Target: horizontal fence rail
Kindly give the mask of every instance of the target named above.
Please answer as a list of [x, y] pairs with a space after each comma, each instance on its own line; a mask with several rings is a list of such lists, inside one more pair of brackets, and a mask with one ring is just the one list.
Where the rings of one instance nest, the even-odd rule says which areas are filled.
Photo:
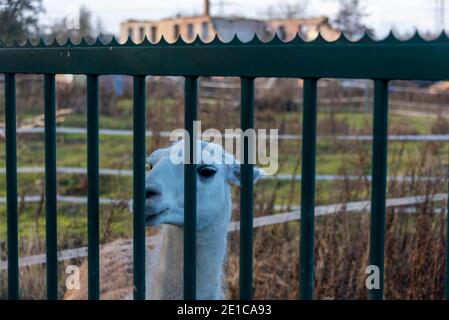
[[[449, 141], [449, 135], [445, 134], [405, 134], [401, 135], [393, 134], [388, 136], [388, 141]], [[324, 139], [348, 141], [356, 140], [363, 141], [370, 141], [374, 139], [371, 135], [338, 135], [334, 136], [328, 135], [317, 135], [317, 139]], [[131, 130], [117, 129], [99, 129], [99, 134], [107, 136], [133, 136], [133, 131]], [[56, 133], [63, 134], [87, 134], [87, 128], [74, 127], [56, 127]], [[44, 133], [44, 128], [17, 128], [17, 133], [24, 134], [33, 134]], [[158, 136], [166, 138], [169, 138], [172, 132], [170, 131], [157, 131], [159, 132], [146, 131], [146, 137]], [[279, 134], [278, 136], [279, 140], [302, 140], [302, 136], [293, 134]], [[227, 139], [230, 138], [237, 138], [237, 135], [229, 134], [224, 134], [223, 137]], [[264, 134], [257, 134], [257, 139], [263, 139], [268, 137]], [[4, 135], [4, 129], [0, 128], [0, 135]], [[210, 137], [215, 137], [212, 133]]]
[[[332, 181], [336, 180], [345, 181], [364, 181], [371, 182], [373, 176], [343, 175], [324, 175], [319, 174], [315, 176], [315, 181]], [[438, 176], [388, 176], [387, 181], [403, 182], [404, 183], [418, 181], [440, 181], [445, 178]], [[259, 179], [267, 181], [273, 180], [276, 181], [302, 181], [302, 175], [282, 174], [277, 174], [275, 175], [264, 175]], [[124, 169], [99, 168], [99, 174], [105, 176], [118, 176], [133, 177], [133, 171]], [[76, 175], [83, 175], [87, 174], [87, 168], [67, 167], [57, 167], [56, 171], [61, 174]], [[37, 174], [46, 172], [44, 167], [17, 167], [17, 174]], [[0, 168], [0, 174], [6, 174], [6, 168]], [[0, 203], [2, 198], [0, 196]]]
[[[45, 108], [45, 162], [47, 293], [49, 299], [57, 299], [57, 202], [61, 200], [56, 191], [56, 169], [55, 74], [82, 74], [87, 76], [87, 147], [88, 295], [89, 299], [100, 299], [99, 224], [100, 211], [99, 160], [99, 79], [100, 75], [117, 74], [134, 76], [133, 141], [133, 220], [134, 299], [144, 299], [147, 288], [145, 288], [145, 243], [144, 208], [145, 193], [144, 166], [146, 128], [145, 119], [145, 79], [147, 75], [184, 77], [185, 127], [190, 134], [189, 145], [190, 156], [184, 164], [184, 299], [197, 299], [196, 276], [197, 185], [196, 164], [192, 162], [197, 138], [193, 136], [194, 122], [197, 118], [198, 92], [198, 78], [204, 76], [232, 76], [241, 78], [241, 129], [254, 127], [254, 79], [261, 77], [287, 77], [304, 79], [303, 112], [303, 132], [301, 137], [291, 135], [292, 139], [302, 139], [301, 206], [300, 214], [301, 222], [299, 277], [301, 299], [312, 299], [314, 288], [314, 220], [319, 210], [315, 205], [315, 187], [317, 176], [315, 171], [316, 153], [317, 83], [320, 78], [343, 78], [374, 80], [373, 120], [373, 135], [355, 139], [373, 140], [372, 171], [370, 246], [369, 261], [380, 269], [380, 288], [369, 290], [369, 299], [383, 299], [384, 250], [386, 201], [388, 122], [388, 81], [393, 80], [449, 80], [449, 38], [443, 33], [436, 39], [426, 42], [417, 34], [407, 41], [400, 41], [391, 34], [383, 41], [375, 41], [366, 35], [357, 42], [351, 42], [343, 35], [335, 42], [328, 42], [320, 36], [314, 41], [305, 42], [298, 36], [286, 44], [276, 36], [270, 42], [264, 43], [257, 38], [243, 44], [237, 37], [225, 44], [216, 37], [211, 43], [203, 43], [198, 37], [189, 45], [181, 39], [170, 45], [162, 38], [158, 44], [152, 44], [145, 38], [141, 44], [134, 44], [130, 39], [121, 45], [114, 39], [106, 44], [98, 40], [90, 45], [84, 39], [77, 45], [69, 40], [64, 44], [43, 42], [9, 46], [0, 41], [0, 73], [5, 74], [5, 129], [7, 206], [8, 292], [9, 299], [19, 299], [19, 256], [17, 204], [17, 180], [15, 78], [16, 74], [44, 74]], [[253, 217], [253, 167], [248, 161], [248, 144], [244, 143], [241, 171], [240, 272], [240, 298], [252, 299], [253, 228], [256, 223]], [[446, 269], [446, 290], [449, 291], [449, 263]]]
[[30, 42], [21, 47], [0, 47], [0, 71], [7, 73], [54, 73], [77, 74], [114, 74], [176, 76], [208, 76], [339, 78], [423, 80], [435, 80], [448, 79], [449, 62], [446, 58], [449, 54], [449, 40], [443, 32], [440, 37], [432, 41], [424, 41], [418, 34], [407, 41], [400, 41], [391, 34], [383, 41], [375, 41], [367, 36], [356, 42], [351, 42], [342, 35], [337, 41], [329, 42], [320, 37], [311, 42], [305, 42], [298, 36], [290, 42], [285, 43], [276, 37], [266, 44], [255, 37], [251, 42], [243, 43], [237, 37], [227, 43], [223, 43], [216, 37], [212, 42], [205, 44], [198, 38], [190, 45], [181, 40], [169, 45], [163, 38], [157, 45], [144, 40], [141, 44], [135, 44], [130, 40], [122, 46], [114, 40], [106, 45], [99, 41], [91, 45], [84, 41], [77, 46], [70, 42], [60, 46], [56, 41], [48, 45], [42, 41], [34, 47]]
[[[370, 201], [354, 201], [356, 202], [338, 203], [328, 205], [318, 206], [315, 209], [315, 217], [323, 216], [344, 211], [349, 213], [362, 212], [367, 212], [370, 208]], [[386, 202], [386, 208], [402, 208], [401, 212], [414, 213], [410, 210], [406, 211], [405, 208], [426, 202], [437, 202], [446, 201], [447, 194], [437, 194], [433, 196], [422, 196], [388, 199]], [[295, 211], [284, 212], [271, 215], [254, 218], [253, 223], [253, 228], [257, 228], [299, 220], [301, 220], [300, 210], [293, 210]], [[87, 257], [87, 247], [63, 250], [58, 252], [58, 261], [62, 261]], [[46, 263], [46, 254], [40, 254], [38, 255], [20, 257], [19, 262], [19, 267], [29, 267], [35, 265]], [[146, 237], [146, 245], [157, 245], [162, 239], [158, 236]], [[229, 223], [228, 232], [240, 230], [240, 221], [234, 221]], [[7, 265], [7, 261], [0, 261], [0, 270], [4, 270], [8, 269]], [[132, 244], [126, 244], [116, 249], [121, 251], [125, 247], [130, 248]]]
[[[372, 177], [367, 175], [362, 176], [358, 175], [351, 175], [319, 174], [315, 176], [315, 181], [329, 181], [338, 180], [359, 181], [357, 180], [371, 181]], [[391, 181], [404, 182], [423, 181], [440, 181], [444, 178], [440, 176], [388, 176], [386, 180]], [[122, 169], [100, 168], [98, 174], [106, 176], [124, 176], [133, 177], [133, 170]], [[274, 175], [267, 175], [261, 176], [260, 180], [266, 180], [289, 181], [294, 180], [299, 181], [303, 180], [301, 175], [287, 174], [276, 174]], [[87, 168], [71, 167], [57, 167], [56, 169], [57, 173], [64, 174], [83, 175], [87, 174]], [[34, 174], [45, 173], [45, 167], [17, 167], [17, 174]], [[0, 168], [0, 174], [6, 174], [6, 168]]]
[[[366, 212], [370, 210], [370, 201], [355, 201], [357, 202], [342, 203], [318, 206], [316, 206], [315, 215], [317, 217], [342, 212], [352, 213], [361, 212]], [[438, 194], [431, 196], [420, 196], [388, 199], [386, 202], [386, 208], [402, 208], [400, 212], [415, 213], [413, 210], [406, 210], [407, 207], [411, 207], [424, 202], [441, 202], [447, 199], [447, 194]], [[253, 228], [257, 228], [299, 220], [301, 220], [300, 212], [299, 208], [290, 208], [295, 211], [284, 212], [260, 217], [253, 218]], [[62, 261], [87, 257], [87, 247], [63, 250], [58, 252], [58, 261]], [[40, 254], [38, 255], [20, 257], [19, 262], [19, 267], [27, 267], [46, 263], [46, 254]], [[161, 236], [152, 236], [146, 238], [146, 246], [160, 244]], [[234, 221], [229, 224], [228, 232], [240, 230], [240, 221]], [[7, 261], [0, 261], [0, 270], [7, 270]], [[131, 244], [127, 240], [127, 244], [116, 249], [123, 250], [125, 246], [131, 249]]]
[[[99, 201], [100, 205], [109, 205], [127, 207], [131, 204], [130, 199], [105, 198], [101, 197]], [[75, 196], [60, 196], [58, 195], [56, 200], [60, 203], [69, 203], [81, 205], [87, 204], [87, 197]], [[32, 195], [30, 196], [26, 196], [21, 199], [17, 199], [26, 202], [34, 203], [38, 203], [42, 201], [42, 195]], [[287, 209], [285, 208], [296, 209], [300, 209], [300, 206], [294, 205], [275, 205], [271, 208], [277, 212], [282, 211]], [[408, 197], [404, 199], [411, 199], [415, 197]], [[257, 206], [256, 209], [265, 209]], [[7, 203], [4, 200], [3, 203]], [[326, 206], [332, 206], [331, 204]], [[317, 212], [317, 209], [314, 211]]]

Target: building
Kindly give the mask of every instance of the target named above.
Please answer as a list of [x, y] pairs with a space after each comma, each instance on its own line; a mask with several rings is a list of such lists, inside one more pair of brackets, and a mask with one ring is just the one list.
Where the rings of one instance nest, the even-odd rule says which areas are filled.
[[293, 19], [273, 19], [264, 21], [267, 27], [270, 36], [276, 32], [281, 40], [291, 40], [298, 32], [305, 40], [311, 40], [315, 38], [320, 34], [326, 39], [331, 41], [337, 39], [341, 33], [330, 25], [327, 17], [317, 17], [313, 18]]
[[143, 40], [145, 36], [153, 43], [158, 42], [162, 35], [169, 42], [174, 42], [181, 36], [186, 42], [193, 41], [198, 34], [204, 42], [212, 41], [216, 34], [224, 41], [228, 41], [232, 39], [235, 33], [241, 41], [249, 41], [256, 34], [263, 40], [269, 40], [276, 32], [282, 40], [288, 40], [294, 37], [299, 32], [304, 39], [314, 39], [319, 32], [327, 39], [332, 40], [338, 38], [339, 32], [331, 27], [326, 17], [309, 18], [299, 19], [278, 19], [262, 20], [234, 17], [215, 17], [210, 15], [209, 8], [210, 10], [209, 0], [204, 0], [205, 2], [203, 15], [186, 17], [180, 16], [155, 21], [147, 20], [128, 20], [121, 23], [120, 28], [120, 41], [125, 42], [130, 35], [134, 42], [139, 42]]

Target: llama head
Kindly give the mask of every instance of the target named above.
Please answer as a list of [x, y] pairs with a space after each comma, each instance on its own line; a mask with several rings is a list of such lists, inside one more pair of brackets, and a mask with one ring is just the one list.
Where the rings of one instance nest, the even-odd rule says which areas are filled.
[[[201, 159], [197, 165], [197, 230], [210, 226], [226, 226], [231, 214], [231, 202], [230, 183], [240, 184], [240, 165], [233, 156], [228, 153], [219, 145], [198, 140], [197, 144], [198, 148], [197, 152], [198, 160], [201, 152]], [[147, 160], [150, 170], [146, 175], [146, 203], [145, 210], [147, 226], [154, 226], [162, 224], [169, 224], [183, 228], [184, 222], [184, 141], [179, 141], [166, 148], [159, 149], [152, 153]], [[263, 173], [261, 169], [254, 167], [254, 183], [258, 180]]]

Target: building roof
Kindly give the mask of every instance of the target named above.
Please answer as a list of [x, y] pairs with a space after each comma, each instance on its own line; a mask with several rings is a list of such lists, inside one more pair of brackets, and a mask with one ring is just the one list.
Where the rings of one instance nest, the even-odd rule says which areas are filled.
[[185, 20], [200, 19], [209, 18], [215, 20], [227, 21], [231, 22], [240, 21], [250, 21], [263, 23], [272, 22], [302, 22], [304, 23], [313, 21], [320, 22], [328, 22], [328, 18], [324, 16], [313, 17], [307, 18], [282, 18], [264, 19], [260, 19], [250, 18], [239, 16], [219, 16], [194, 15], [190, 16], [180, 16], [168, 17], [156, 20], [148, 19], [128, 19], [121, 22], [121, 24], [132, 23], [155, 23], [163, 21]]

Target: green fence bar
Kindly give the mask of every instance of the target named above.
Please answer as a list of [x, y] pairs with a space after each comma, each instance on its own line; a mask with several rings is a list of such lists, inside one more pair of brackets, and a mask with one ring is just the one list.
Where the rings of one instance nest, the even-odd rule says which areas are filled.
[[45, 194], [46, 216], [46, 254], [47, 276], [47, 300], [56, 300], [58, 297], [58, 271], [57, 248], [57, 184], [56, 161], [56, 117], [55, 74], [44, 74], [44, 91], [45, 113]]
[[375, 80], [374, 83], [373, 137], [372, 154], [372, 179], [371, 202], [370, 248], [370, 254], [369, 258], [370, 264], [379, 267], [380, 287], [368, 290], [369, 299], [378, 300], [383, 299], [384, 277], [384, 253], [385, 233], [386, 191], [387, 185], [386, 181], [387, 169], [387, 152], [388, 130], [388, 80]]
[[98, 300], [100, 291], [99, 268], [99, 177], [99, 100], [98, 75], [87, 75], [87, 152], [88, 160], [87, 168], [88, 178], [88, 231], [88, 296], [89, 300]]
[[317, 112], [317, 79], [305, 79], [303, 90], [303, 118], [302, 165], [301, 199], [300, 248], [300, 299], [309, 300], [313, 298], [314, 280], [314, 241], [315, 197], [315, 178], [316, 156], [316, 134]]
[[[240, 222], [240, 275], [239, 279], [240, 285], [240, 299], [247, 300], [252, 299], [253, 271], [253, 172], [254, 160], [250, 152], [255, 146], [255, 141], [252, 141], [253, 144], [250, 148], [248, 138], [244, 138], [241, 168]], [[241, 128], [243, 131], [254, 128], [254, 78], [241, 78]]]
[[[445, 299], [449, 301], [449, 197], [447, 201], [446, 222], [446, 251], [445, 270]], [[449, 180], [448, 182], [448, 193], [449, 191]]]
[[196, 299], [196, 234], [197, 216], [196, 212], [197, 204], [197, 175], [196, 170], [197, 166], [194, 162], [194, 155], [196, 140], [193, 130], [194, 126], [194, 122], [197, 118], [198, 82], [197, 77], [185, 77], [185, 127], [189, 135], [190, 142], [189, 145], [189, 159], [185, 158], [184, 171], [185, 169], [184, 180], [184, 204], [185, 208], [184, 215], [184, 289], [184, 299], [188, 300], [192, 300]]
[[133, 109], [133, 237], [134, 287], [134, 300], [145, 300], [145, 264], [146, 248], [145, 237], [146, 233], [145, 222], [145, 157], [146, 111], [146, 103], [145, 76], [134, 76], [133, 81], [133, 86], [134, 90], [133, 97], [134, 104]]
[[16, 97], [15, 74], [5, 74], [5, 128], [6, 164], [7, 208], [7, 238], [8, 260], [8, 298], [11, 300], [17, 300], [19, 297], [19, 275], [18, 252], [18, 220], [17, 197], [17, 170], [16, 137]]

